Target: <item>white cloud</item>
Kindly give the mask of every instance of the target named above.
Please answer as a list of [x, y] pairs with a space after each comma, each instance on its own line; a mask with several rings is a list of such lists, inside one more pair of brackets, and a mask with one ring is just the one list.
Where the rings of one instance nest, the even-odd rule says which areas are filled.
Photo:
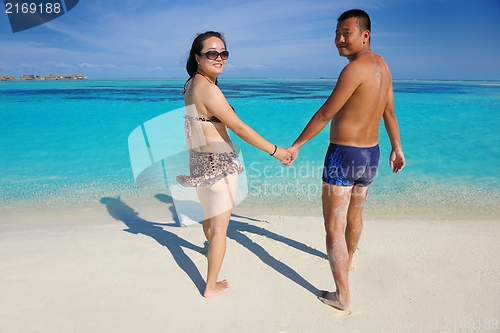
[[150, 68], [146, 68], [143, 70], [151, 72], [156, 71], [163, 71], [163, 69], [161, 67], [157, 66], [156, 67]]
[[28, 69], [39, 68], [39, 65], [35, 64], [23, 63], [18, 66], [21, 69]]
[[120, 68], [119, 66], [112, 64], [92, 64], [84, 63], [77, 66], [79, 67], [91, 69], [116, 69]]
[[252, 71], [265, 71], [269, 70], [270, 67], [268, 66], [252, 64], [240, 65], [235, 65], [227, 64], [226, 66], [226, 70], [231, 71], [251, 70]]
[[76, 66], [79, 68], [85, 68], [89, 69], [98, 68], [101, 66], [96, 64], [83, 63]]
[[43, 65], [44, 67], [66, 69], [74, 69], [75, 67], [75, 66], [68, 64], [62, 63], [58, 63], [51, 61], [47, 62], [46, 61]]
[[160, 66], [153, 67], [147, 68], [149, 67], [142, 67], [129, 65], [125, 66], [120, 66], [113, 64], [99, 64], [81, 63], [76, 67], [91, 70], [116, 70], [123, 71], [148, 72], [161, 71], [163, 70]]

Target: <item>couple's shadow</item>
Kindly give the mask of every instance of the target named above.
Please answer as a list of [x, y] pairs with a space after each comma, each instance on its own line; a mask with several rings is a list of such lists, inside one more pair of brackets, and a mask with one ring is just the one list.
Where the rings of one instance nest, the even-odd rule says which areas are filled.
[[[124, 231], [134, 234], [142, 234], [150, 237], [169, 250], [177, 264], [191, 280], [202, 296], [205, 286], [205, 282], [197, 267], [183, 249], [189, 249], [204, 254], [207, 249], [196, 245], [178, 236], [172, 232], [168, 231], [169, 228], [178, 228], [180, 224], [175, 222], [177, 218], [171, 197], [164, 194], [156, 194], [155, 199], [170, 205], [170, 210], [174, 219], [174, 223], [163, 223], [148, 221], [141, 218], [138, 213], [119, 198], [104, 197], [99, 201], [105, 205], [110, 215], [115, 219], [123, 222], [129, 228]], [[270, 267], [315, 295], [319, 295], [320, 291], [289, 266], [273, 257], [261, 246], [250, 239], [245, 233], [248, 232], [275, 240], [303, 252], [322, 258], [327, 259], [325, 254], [302, 243], [249, 223], [238, 221], [233, 218], [244, 219], [254, 222], [260, 222], [256, 219], [232, 214], [227, 233], [227, 237], [235, 241], [256, 255], [259, 259]]]

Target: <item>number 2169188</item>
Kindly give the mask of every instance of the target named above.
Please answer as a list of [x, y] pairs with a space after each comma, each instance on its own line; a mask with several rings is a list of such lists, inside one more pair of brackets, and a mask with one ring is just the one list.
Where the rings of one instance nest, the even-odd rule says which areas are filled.
[[47, 3], [43, 4], [31, 3], [5, 3], [6, 10], [6, 14], [53, 14], [51, 13], [59, 14], [62, 10], [60, 3]]

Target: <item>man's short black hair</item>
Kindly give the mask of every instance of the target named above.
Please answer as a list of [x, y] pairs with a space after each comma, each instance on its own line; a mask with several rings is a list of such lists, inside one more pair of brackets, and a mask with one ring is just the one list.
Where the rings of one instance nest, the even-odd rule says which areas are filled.
[[347, 11], [340, 15], [337, 21], [339, 22], [352, 18], [356, 18], [357, 20], [358, 28], [359, 26], [361, 32], [365, 32], [363, 31], [368, 30], [371, 32], [371, 21], [369, 16], [365, 11], [358, 9], [353, 9]]

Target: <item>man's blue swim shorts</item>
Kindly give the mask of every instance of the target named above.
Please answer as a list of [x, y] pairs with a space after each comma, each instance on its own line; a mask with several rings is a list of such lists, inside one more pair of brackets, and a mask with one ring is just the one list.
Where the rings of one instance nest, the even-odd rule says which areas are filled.
[[330, 143], [325, 158], [322, 180], [327, 183], [338, 186], [360, 186], [364, 187], [370, 185], [376, 176], [379, 164], [380, 150], [378, 145], [368, 148], [361, 148]]

